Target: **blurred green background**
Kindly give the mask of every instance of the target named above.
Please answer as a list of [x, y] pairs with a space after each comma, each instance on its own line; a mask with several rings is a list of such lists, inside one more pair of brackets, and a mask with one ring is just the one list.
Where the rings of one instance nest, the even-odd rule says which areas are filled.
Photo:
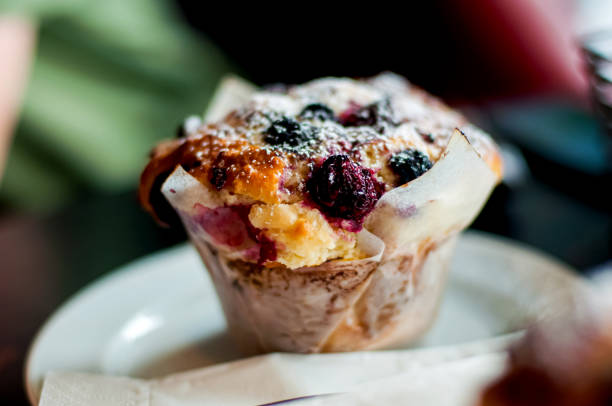
[[158, 0], [59, 0], [45, 1], [1, 0], [0, 12], [18, 12], [32, 17], [38, 24], [37, 35], [38, 43], [20, 118], [8, 159], [0, 194], [0, 200], [5, 209], [17, 208], [21, 211], [52, 211], [81, 195], [115, 193], [135, 188], [149, 151], [157, 140], [171, 136], [186, 115], [202, 112], [220, 77], [231, 70], [231, 65], [215, 45], [186, 25], [174, 3]]

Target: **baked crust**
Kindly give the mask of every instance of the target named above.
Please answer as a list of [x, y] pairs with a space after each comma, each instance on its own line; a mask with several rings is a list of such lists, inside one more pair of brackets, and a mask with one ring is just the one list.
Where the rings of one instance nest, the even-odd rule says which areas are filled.
[[245, 240], [267, 244], [266, 257], [255, 255], [243, 259], [272, 267], [281, 264], [292, 269], [318, 265], [333, 259], [355, 260], [365, 257], [357, 246], [357, 235], [382, 194], [406, 185], [427, 171], [443, 157], [452, 134], [459, 130], [499, 180], [501, 176], [501, 160], [496, 146], [487, 134], [468, 123], [463, 116], [397, 75], [386, 73], [367, 79], [325, 78], [275, 91], [257, 91], [245, 105], [232, 111], [219, 121], [195, 126], [180, 138], [162, 143], [153, 150], [150, 161], [142, 174], [139, 195], [143, 207], [159, 220], [165, 221], [164, 210], [171, 210], [160, 193], [161, 185], [179, 167], [202, 184], [213, 198], [215, 204], [202, 207], [197, 218], [214, 224], [199, 224], [212, 234], [218, 229], [217, 223], [238, 217], [246, 222]]
[[[151, 159], [141, 177], [140, 200], [146, 210], [156, 216], [156, 208], [150, 199], [158, 178], [166, 178], [178, 164], [212, 190], [217, 190], [218, 186], [211, 183], [213, 169], [220, 168], [226, 171], [226, 179], [221, 189], [227, 196], [227, 204], [234, 204], [236, 194], [246, 201], [270, 203], [292, 203], [306, 199], [304, 184], [310, 174], [313, 164], [332, 154], [344, 153], [362, 166], [373, 170], [378, 180], [384, 183], [386, 191], [399, 185], [397, 177], [389, 167], [389, 156], [407, 148], [414, 149], [424, 154], [434, 163], [439, 159], [455, 128], [460, 129], [492, 170], [501, 178], [502, 172], [501, 158], [495, 145], [487, 134], [470, 125], [464, 117], [435, 98], [396, 75], [387, 73], [369, 79], [357, 80], [338, 78], [324, 78], [298, 86], [288, 87], [283, 93], [263, 91], [255, 94], [247, 105], [230, 113], [219, 122], [204, 124], [182, 138], [162, 143], [152, 151]], [[274, 121], [286, 116], [317, 132], [316, 137], [298, 146], [272, 145], [265, 142], [265, 134]], [[345, 126], [337, 121], [353, 108], [383, 104], [385, 119], [370, 124]], [[302, 119], [298, 116], [306, 107], [313, 104], [323, 104], [332, 110], [337, 120]]]

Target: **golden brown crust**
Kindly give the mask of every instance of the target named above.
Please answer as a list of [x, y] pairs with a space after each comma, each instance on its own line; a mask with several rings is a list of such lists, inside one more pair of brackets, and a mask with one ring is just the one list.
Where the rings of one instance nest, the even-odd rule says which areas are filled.
[[225, 139], [210, 133], [214, 126], [202, 128], [198, 133], [185, 138], [161, 144], [153, 151], [151, 160], [142, 174], [139, 196], [142, 205], [147, 211], [156, 216], [155, 210], [151, 203], [151, 193], [158, 193], [152, 189], [159, 177], [166, 178], [177, 165], [181, 165], [192, 175], [211, 188], [215, 187], [211, 182], [213, 168], [218, 168], [224, 171], [223, 187], [230, 192], [248, 196], [257, 201], [268, 203], [274, 203], [279, 202], [278, 189], [286, 162], [278, 151], [274, 151], [251, 145], [246, 140], [238, 139]]
[[[290, 87], [283, 93], [260, 92], [255, 94], [250, 103], [230, 113], [221, 121], [203, 126], [181, 139], [162, 143], [155, 149], [152, 157], [141, 177], [140, 200], [145, 209], [157, 217], [156, 209], [158, 189], [164, 178], [179, 164], [212, 191], [223, 191], [224, 196], [237, 195], [253, 203], [293, 203], [305, 200], [304, 186], [313, 166], [333, 154], [346, 154], [355, 162], [373, 171], [375, 177], [389, 190], [399, 185], [401, 179], [390, 167], [389, 160], [392, 155], [405, 150], [417, 150], [434, 163], [440, 158], [455, 128], [461, 129], [490, 168], [501, 178], [502, 162], [496, 146], [485, 133], [469, 125], [464, 117], [449, 108], [436, 98], [411, 85], [400, 77], [390, 74], [384, 74], [370, 79], [358, 80], [331, 78], [317, 80], [301, 86]], [[305, 140], [289, 144], [270, 142], [266, 135], [278, 120], [289, 120], [299, 126]], [[328, 119], [310, 118], [301, 115], [305, 108], [314, 104], [324, 105], [334, 116]], [[351, 112], [364, 122], [351, 122]], [[359, 111], [374, 115], [360, 118]]]

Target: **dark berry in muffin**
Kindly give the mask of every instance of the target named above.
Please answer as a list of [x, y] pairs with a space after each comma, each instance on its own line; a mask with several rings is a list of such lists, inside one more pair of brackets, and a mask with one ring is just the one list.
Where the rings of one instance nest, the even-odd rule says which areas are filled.
[[320, 166], [316, 167], [307, 183], [307, 187], [311, 200], [328, 216], [360, 221], [369, 214], [384, 191], [383, 185], [377, 181], [372, 170], [361, 167], [358, 163], [354, 162], [346, 155], [331, 155]]
[[340, 115], [339, 122], [346, 127], [371, 126], [380, 127], [384, 125], [395, 125], [397, 124], [393, 117], [393, 113], [388, 99], [384, 99], [377, 102], [364, 106], [361, 106], [354, 103]]
[[327, 106], [323, 104], [319, 103], [313, 103], [306, 106], [299, 114], [299, 118], [306, 120], [318, 120], [323, 121], [330, 120], [334, 120], [334, 112]]
[[399, 180], [398, 184], [404, 184], [413, 180], [420, 176], [432, 167], [432, 163], [428, 157], [420, 151], [413, 149], [408, 149], [393, 155], [389, 160], [389, 165], [393, 172], [398, 176]]
[[211, 169], [210, 182], [218, 192], [223, 188], [227, 179], [227, 170], [224, 168], [218, 167], [214, 167]]
[[300, 123], [294, 119], [286, 117], [280, 119], [273, 122], [272, 123], [265, 132], [264, 141], [269, 144], [274, 146], [297, 147], [308, 141], [316, 138], [316, 129], [314, 128]]

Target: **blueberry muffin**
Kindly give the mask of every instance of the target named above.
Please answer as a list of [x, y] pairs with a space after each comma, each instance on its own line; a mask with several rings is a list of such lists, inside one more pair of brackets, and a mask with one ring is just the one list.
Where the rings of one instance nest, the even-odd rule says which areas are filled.
[[[432, 319], [444, 278], [443, 273], [455, 236], [472, 221], [501, 177], [502, 167], [497, 147], [488, 135], [468, 123], [464, 117], [400, 77], [389, 72], [369, 79], [325, 78], [297, 86], [278, 86], [253, 93], [247, 100], [217, 120], [203, 123], [191, 118], [180, 130], [180, 138], [157, 145], [141, 178], [140, 197], [143, 207], [162, 222], [167, 220], [169, 209], [178, 213], [213, 278], [231, 328], [239, 331], [247, 345], [259, 351], [282, 350], [306, 352], [372, 348], [416, 337]], [[419, 305], [424, 316], [409, 315], [408, 302]], [[429, 299], [420, 304], [416, 297], [422, 294]], [[231, 85], [220, 92], [232, 93]]]

